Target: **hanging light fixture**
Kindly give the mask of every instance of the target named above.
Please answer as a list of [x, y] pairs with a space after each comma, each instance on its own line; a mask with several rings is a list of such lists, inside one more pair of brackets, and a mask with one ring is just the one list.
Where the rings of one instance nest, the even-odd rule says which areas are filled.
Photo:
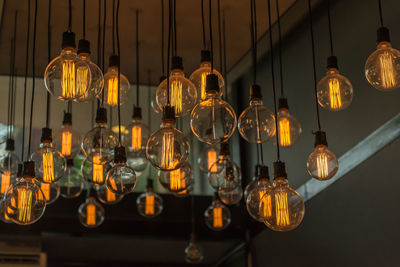
[[237, 187], [231, 191], [218, 191], [218, 194], [220, 201], [226, 205], [235, 205], [239, 203], [242, 198], [243, 194], [243, 190], [240, 184]]
[[[212, 170], [212, 167], [214, 163], [218, 160], [220, 152], [219, 148], [215, 145], [207, 145], [202, 151], [199, 156], [197, 160], [198, 165], [200, 170], [205, 173], [213, 172], [213, 173], [217, 172], [216, 168], [217, 166], [215, 165]], [[208, 134], [211, 135], [211, 129], [209, 129]]]
[[188, 263], [192, 264], [196, 264], [202, 262], [204, 258], [203, 253], [200, 247], [197, 243], [197, 237], [195, 233], [191, 233], [191, 236], [190, 241], [188, 245], [185, 249], [185, 261]]
[[194, 181], [193, 173], [191, 165], [187, 162], [185, 165], [178, 169], [170, 171], [158, 171], [158, 180], [163, 187], [168, 191], [172, 193], [178, 193], [186, 190], [193, 185]]
[[72, 113], [68, 112], [64, 112], [64, 116], [61, 128], [54, 133], [53, 144], [56, 149], [61, 152], [64, 157], [68, 158], [72, 158], [76, 156], [80, 152], [81, 146], [80, 148], [81, 142], [81, 136], [79, 132], [72, 128]]
[[101, 225], [104, 221], [105, 212], [104, 209], [99, 202], [97, 202], [95, 198], [92, 196], [90, 196], [90, 188], [89, 188], [85, 202], [80, 205], [78, 211], [78, 217], [81, 224], [86, 227], [91, 228], [95, 228]]
[[60, 186], [60, 192], [61, 196], [68, 199], [73, 198], [75, 198], [79, 196], [83, 190], [84, 186], [84, 183], [80, 172], [74, 167], [74, 163], [72, 158], [68, 158], [70, 159], [67, 159], [67, 167], [66, 171], [64, 175], [60, 180], [59, 182]]
[[137, 207], [137, 209], [140, 215], [147, 218], [153, 218], [157, 216], [162, 212], [163, 208], [163, 201], [161, 197], [161, 196], [154, 192], [153, 186], [153, 182], [152, 180], [148, 178], [147, 183], [146, 192], [143, 193], [139, 195], [136, 201]]
[[105, 185], [100, 185], [102, 186], [96, 186], [95, 188], [97, 193], [97, 197], [100, 202], [107, 205], [113, 205], [118, 203], [123, 199], [124, 195], [120, 194], [117, 194], [113, 192]]
[[372, 53], [368, 58], [365, 64], [365, 75], [369, 83], [375, 88], [381, 91], [385, 92], [394, 90], [400, 87], [400, 52], [392, 47], [388, 28], [384, 27], [382, 9], [382, 5], [381, 0], [378, 0], [380, 22], [381, 26], [377, 31], [377, 50]]
[[206, 210], [204, 214], [205, 220], [206, 225], [212, 230], [216, 231], [220, 231], [225, 229], [230, 225], [231, 219], [231, 214], [229, 208], [222, 204], [218, 196], [218, 193], [215, 193], [214, 198], [211, 204]]
[[37, 185], [40, 187], [42, 192], [43, 192], [43, 196], [39, 194], [39, 200], [43, 201], [42, 197], [43, 198], [44, 196], [44, 201], [46, 201], [46, 206], [51, 204], [53, 203], [59, 198], [60, 194], [60, 181], [56, 181], [58, 182], [53, 182], [49, 184], [50, 183], [37, 182]]

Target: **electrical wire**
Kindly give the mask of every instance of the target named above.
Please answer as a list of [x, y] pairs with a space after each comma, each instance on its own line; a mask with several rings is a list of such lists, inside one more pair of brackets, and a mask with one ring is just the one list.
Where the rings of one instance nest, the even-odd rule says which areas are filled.
[[112, 54], [115, 55], [115, 0], [113, 0], [112, 3], [112, 11], [113, 9], [112, 14]]
[[226, 45], [226, 31], [225, 16], [225, 12], [223, 12], [222, 25], [223, 44], [223, 66], [224, 64], [223, 70], [223, 74], [225, 86], [225, 91], [224, 98], [227, 102], [228, 98], [228, 90], [227, 86], [228, 84], [227, 73], [227, 69], [226, 50], [227, 52]]
[[201, 14], [202, 30], [202, 35], [203, 45], [203, 49], [205, 50], [207, 49], [206, 38], [205, 25], [204, 8], [204, 0], [201, 0]]
[[167, 104], [169, 107], [170, 103], [170, 77], [169, 73], [170, 63], [170, 58], [171, 40], [171, 31], [172, 15], [171, 11], [172, 7], [172, 0], [169, 0], [169, 5], [168, 15], [169, 13], [168, 22], [168, 35], [167, 54]]
[[379, 14], [380, 21], [381, 27], [384, 27], [383, 17], [382, 6], [381, 0], [378, 0]]
[[331, 56], [335, 55], [334, 54], [333, 43], [332, 31], [331, 18], [330, 1], [331, 0], [327, 0], [327, 12], [328, 22], [328, 26], [330, 42], [330, 48]]
[[82, 8], [83, 16], [82, 26], [83, 28], [82, 30], [83, 34], [83, 39], [86, 39], [86, 0], [83, 0], [83, 10]]
[[173, 0], [173, 31], [174, 35], [173, 44], [173, 55], [176, 56], [177, 56], [177, 31], [176, 14], [176, 0]]
[[[101, 66], [101, 0], [99, 0], [98, 3], [98, 24], [97, 41], [97, 65], [100, 66]], [[101, 99], [97, 98], [97, 108], [101, 107], [100, 106], [100, 100]], [[93, 126], [93, 123], [92, 124]]]
[[118, 105], [117, 109], [118, 115], [118, 133], [119, 141], [120, 145], [122, 143], [121, 134], [121, 121], [120, 102], [120, 77], [121, 73], [120, 68], [120, 58], [121, 60], [120, 53], [120, 48], [119, 29], [119, 10], [120, 2], [121, 1], [117, 0], [116, 15], [116, 32], [117, 46], [118, 58], [119, 56], [118, 65], [118, 92], [117, 90], [118, 94]]
[[[51, 14], [52, 4], [52, 0], [49, 0], [48, 3], [48, 26], [47, 30], [48, 44], [48, 63], [50, 63], [51, 59]], [[46, 98], [46, 124], [45, 122], [46, 128], [49, 128], [49, 123], [50, 117], [49, 119], [50, 113], [50, 95], [49, 91], [47, 91]]]
[[[102, 45], [102, 72], [105, 73], [105, 42], [106, 24], [107, 6], [107, 0], [104, 0], [104, 7], [103, 24], [103, 28]], [[102, 94], [102, 98], [101, 105], [104, 106], [104, 102], [105, 92], [104, 92], [105, 90], [103, 88]]]
[[209, 27], [210, 45], [211, 63], [211, 73], [213, 73], [214, 67], [214, 63], [213, 46], [212, 29], [212, 0], [209, 0]]
[[140, 84], [139, 79], [140, 79], [139, 74], [139, 11], [137, 8], [136, 13], [136, 106], [139, 107], [139, 82]]
[[68, 9], [68, 32], [71, 32], [72, 28], [72, 5], [71, 0], [69, 0]]
[[164, 49], [165, 51], [164, 44], [164, 19], [165, 21], [164, 14], [164, 0], [161, 0], [161, 62], [162, 76], [165, 76], [165, 60]]
[[280, 78], [280, 83], [281, 93], [281, 97], [284, 97], [284, 89], [283, 70], [282, 49], [282, 43], [281, 28], [280, 17], [279, 4], [279, 0], [277, 0], [275, 1], [277, 17], [278, 35], [278, 52], [279, 60]]
[[221, 24], [221, 15], [220, 4], [220, 0], [218, 0], [217, 3], [217, 11], [218, 23], [218, 27], [219, 45], [219, 62], [220, 66], [219, 66], [221, 71], [223, 71], [223, 64], [222, 47], [222, 41]]

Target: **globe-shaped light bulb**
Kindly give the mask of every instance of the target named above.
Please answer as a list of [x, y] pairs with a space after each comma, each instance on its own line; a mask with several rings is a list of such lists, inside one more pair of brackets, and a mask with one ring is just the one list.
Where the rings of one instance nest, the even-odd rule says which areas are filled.
[[72, 117], [71, 113], [64, 113], [64, 118], [63, 123], [60, 129], [55, 132], [53, 138], [53, 146], [65, 156], [63, 157], [69, 157], [73, 158], [80, 152], [81, 148], [81, 136], [79, 132], [72, 128]]
[[226, 229], [229, 225], [231, 221], [231, 214], [229, 208], [222, 204], [220, 200], [219, 201], [218, 196], [216, 196], [212, 203], [206, 210], [204, 214], [205, 220], [206, 225], [212, 230], [216, 231], [220, 231]]
[[173, 193], [173, 195], [179, 198], [185, 198], [189, 196], [193, 193], [194, 181], [191, 186], [190, 186], [186, 189], [182, 191]]
[[[37, 182], [37, 184], [40, 188], [43, 193], [46, 203], [46, 205], [49, 205], [53, 203], [59, 198], [60, 194], [60, 181], [57, 181], [50, 184], [49, 183]], [[41, 198], [40, 194], [39, 196], [39, 200]]]
[[10, 139], [6, 139], [6, 149], [5, 153], [1, 156], [0, 161], [0, 173], [7, 176], [16, 175], [18, 171], [18, 165], [21, 163], [18, 156], [17, 155], [14, 150], [14, 140]]
[[139, 195], [136, 201], [137, 207], [137, 209], [140, 215], [147, 218], [153, 218], [157, 216], [162, 212], [163, 208], [163, 201], [161, 197], [156, 193], [154, 192], [153, 188], [153, 184], [151, 178], [146, 181], [148, 182], [146, 192], [143, 193]]
[[185, 165], [178, 169], [171, 171], [158, 171], [158, 179], [161, 185], [167, 190], [172, 193], [178, 193], [182, 191], [187, 190], [194, 182], [193, 173], [191, 165], [187, 162]]
[[94, 228], [99, 226], [103, 223], [104, 219], [105, 212], [103, 207], [102, 207], [100, 203], [98, 203], [94, 197], [88, 197], [85, 202], [80, 205], [78, 211], [78, 216], [81, 224], [86, 227], [90, 228]]
[[108, 163], [104, 165], [98, 164], [93, 163], [86, 159], [84, 159], [81, 166], [81, 172], [83, 179], [91, 184], [98, 186], [101, 185], [105, 185], [107, 175], [108, 171], [112, 168], [112, 164]]
[[310, 175], [314, 178], [321, 180], [327, 180], [333, 177], [337, 173], [339, 165], [336, 155], [331, 151], [330, 151], [325, 144], [321, 144], [316, 146], [314, 151], [309, 155], [307, 162], [307, 170]]
[[5, 223], [13, 223], [12, 221], [7, 215], [6, 211], [7, 207], [5, 206], [5, 202], [2, 198], [0, 201], [0, 220]]
[[118, 203], [123, 199], [124, 195], [120, 194], [117, 194], [113, 192], [108, 188], [106, 184], [103, 185], [95, 187], [97, 193], [97, 197], [100, 202], [107, 205], [113, 205]]
[[214, 169], [211, 169], [211, 166], [218, 160], [220, 151], [218, 147], [214, 145], [207, 145], [201, 152], [197, 160], [198, 165], [200, 170], [205, 173], [213, 172], [217, 172], [217, 171], [214, 166]]
[[78, 171], [73, 165], [73, 160], [68, 158], [67, 163], [67, 169], [64, 175], [60, 180], [59, 182], [60, 186], [60, 193], [62, 197], [67, 198], [75, 198], [79, 196], [83, 190], [84, 186], [84, 184], [81, 172]]
[[265, 219], [270, 216], [271, 212], [271, 207], [270, 202], [267, 202], [268, 198], [264, 198], [264, 195], [268, 193], [271, 188], [268, 178], [259, 179], [257, 184], [249, 193], [246, 199], [246, 204], [247, 210], [251, 217], [260, 222], [264, 222]]
[[196, 237], [194, 233], [192, 233], [191, 238], [191, 239], [188, 245], [185, 249], [185, 259], [187, 263], [194, 264], [202, 262], [204, 258], [203, 253], [200, 247], [197, 243]]
[[127, 164], [136, 172], [137, 176], [139, 176], [146, 170], [149, 165], [149, 162], [146, 157], [146, 151], [144, 150], [136, 152], [127, 152]]
[[125, 145], [129, 155], [129, 152], [134, 152], [145, 151], [147, 141], [150, 135], [150, 131], [148, 126], [144, 122], [143, 124], [141, 113], [141, 109], [135, 106], [135, 109], [132, 122], [126, 127], [126, 132], [124, 136]]
[[223, 203], [226, 205], [234, 205], [238, 203], [239, 203], [242, 198], [243, 194], [243, 190], [241, 186], [239, 184], [234, 190], [226, 192], [227, 191], [218, 191], [218, 195], [222, 203]]

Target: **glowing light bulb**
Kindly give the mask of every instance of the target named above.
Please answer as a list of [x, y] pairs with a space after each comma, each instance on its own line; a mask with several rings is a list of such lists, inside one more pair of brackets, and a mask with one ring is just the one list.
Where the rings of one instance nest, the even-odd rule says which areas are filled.
[[[108, 163], [104, 165], [98, 164], [91, 162], [86, 159], [84, 159], [81, 166], [81, 173], [84, 180], [94, 185], [104, 185], [105, 183], [108, 170], [112, 167], [111, 163]], [[100, 160], [96, 155], [94, 158], [95, 163], [96, 162], [100, 162]]]
[[204, 257], [202, 251], [200, 247], [197, 243], [197, 238], [195, 234], [193, 233], [192, 232], [190, 242], [186, 248], [185, 249], [185, 258], [186, 262], [193, 264], [202, 262], [202, 261]]
[[173, 193], [174, 196], [181, 198], [185, 198], [191, 195], [193, 191], [194, 181], [193, 182], [191, 186], [190, 186], [186, 189], [182, 191], [176, 192]]
[[80, 221], [83, 226], [90, 228], [94, 228], [99, 226], [103, 223], [104, 219], [104, 208], [96, 201], [94, 197], [88, 197], [85, 202], [81, 204], [78, 210], [79, 218]]
[[69, 158], [67, 161], [67, 169], [65, 174], [61, 179], [59, 182], [60, 186], [60, 193], [62, 197], [67, 198], [74, 198], [78, 197], [81, 193], [84, 187], [84, 183], [81, 174], [74, 166], [73, 159]]
[[[199, 167], [202, 172], [207, 173], [211, 172], [216, 173], [217, 171], [216, 166], [212, 166], [218, 159], [220, 150], [214, 145], [207, 145], [201, 152], [197, 160], [198, 165]], [[211, 133], [211, 128], [210, 130], [210, 135]]]
[[212, 203], [206, 210], [204, 215], [206, 224], [209, 228], [215, 231], [219, 231], [223, 230], [228, 227], [231, 221], [231, 214], [228, 208], [222, 204], [218, 197], [217, 192]]
[[142, 119], [142, 115], [141, 108], [135, 106], [134, 109], [132, 122], [126, 127], [128, 131], [124, 134], [125, 144], [127, 148], [128, 153], [127, 155], [129, 159], [131, 154], [137, 154], [137, 152], [145, 151], [145, 146], [150, 134], [148, 126], [143, 123]]
[[242, 198], [243, 194], [243, 190], [241, 186], [239, 184], [234, 190], [226, 192], [224, 191], [218, 191], [218, 195], [221, 201], [226, 205], [234, 205], [238, 203], [239, 203]]
[[54, 133], [53, 142], [53, 146], [65, 156], [63, 157], [74, 157], [80, 152], [81, 138], [80, 134], [72, 128], [72, 113], [64, 113], [64, 117], [63, 122], [61, 128]]
[[39, 182], [37, 183], [43, 193], [43, 197], [42, 195], [39, 195], [39, 200], [44, 200], [46, 201], [46, 205], [49, 205], [53, 203], [59, 198], [60, 194], [60, 182], [58, 181], [50, 184], [48, 183]]
[[191, 186], [194, 182], [193, 174], [191, 165], [187, 162], [184, 166], [178, 169], [171, 171], [159, 171], [158, 174], [158, 178], [160, 183], [164, 188], [170, 192], [175, 193], [177, 193], [185, 190]]
[[93, 164], [92, 162], [93, 168], [93, 172], [92, 176], [93, 178], [92, 180], [94, 184], [102, 184], [104, 183], [103, 174], [103, 165], [97, 163], [101, 163], [99, 155], [95, 155], [93, 158]]
[[[1, 157], [0, 162], [0, 172], [4, 178], [4, 180], [2, 177], [2, 184], [4, 183], [5, 185], [10, 183], [11, 181], [9, 178], [10, 175], [11, 177], [16, 175], [18, 171], [18, 166], [20, 163], [20, 161], [18, 157], [14, 151], [15, 149], [14, 144], [14, 140], [12, 139], [6, 139], [6, 143], [5, 152]], [[3, 195], [7, 189], [6, 187], [3, 191], [3, 185], [0, 189], [0, 195], [3, 196]]]
[[147, 179], [147, 187], [146, 192], [145, 192], [138, 196], [137, 200], [136, 201], [137, 207], [139, 214], [143, 216], [144, 217], [152, 218], [157, 216], [162, 212], [163, 208], [163, 203], [162, 199], [159, 195], [154, 192], [153, 187], [153, 183], [151, 179]]
[[118, 203], [123, 199], [124, 195], [120, 194], [117, 194], [111, 191], [106, 185], [101, 185], [103, 186], [96, 186], [97, 197], [101, 203], [108, 205], [113, 205]]
[[2, 196], [4, 195], [6, 191], [9, 187], [11, 183], [11, 174], [8, 172], [3, 172], [1, 175], [1, 182], [0, 189], [0, 193]]

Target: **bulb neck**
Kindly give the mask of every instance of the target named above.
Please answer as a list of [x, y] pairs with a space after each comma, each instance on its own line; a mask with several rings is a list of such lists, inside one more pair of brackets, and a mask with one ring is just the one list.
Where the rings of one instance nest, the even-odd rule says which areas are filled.
[[377, 49], [381, 49], [388, 48], [392, 47], [390, 42], [382, 41], [383, 42], [379, 42], [377, 45]]
[[284, 115], [289, 114], [289, 110], [286, 108], [279, 108], [278, 112], [280, 116], [281, 115]]
[[76, 55], [76, 51], [75, 48], [71, 47], [67, 47], [62, 49], [60, 54], [61, 56], [68, 55]]
[[336, 68], [328, 68], [326, 73], [329, 75], [334, 74], [338, 74], [339, 72], [340, 71]]
[[170, 73], [170, 77], [173, 76], [180, 77], [184, 77], [184, 73], [182, 69], [172, 69]]
[[256, 105], [260, 106], [263, 105], [263, 101], [260, 99], [253, 99], [255, 100], [250, 100], [250, 106], [254, 106]]
[[207, 61], [203, 61], [205, 62], [201, 62], [200, 67], [205, 68], [210, 68], [211, 70], [211, 62]]
[[282, 186], [289, 186], [288, 180], [287, 177], [276, 177], [278, 178], [274, 178], [273, 186], [275, 187]]

